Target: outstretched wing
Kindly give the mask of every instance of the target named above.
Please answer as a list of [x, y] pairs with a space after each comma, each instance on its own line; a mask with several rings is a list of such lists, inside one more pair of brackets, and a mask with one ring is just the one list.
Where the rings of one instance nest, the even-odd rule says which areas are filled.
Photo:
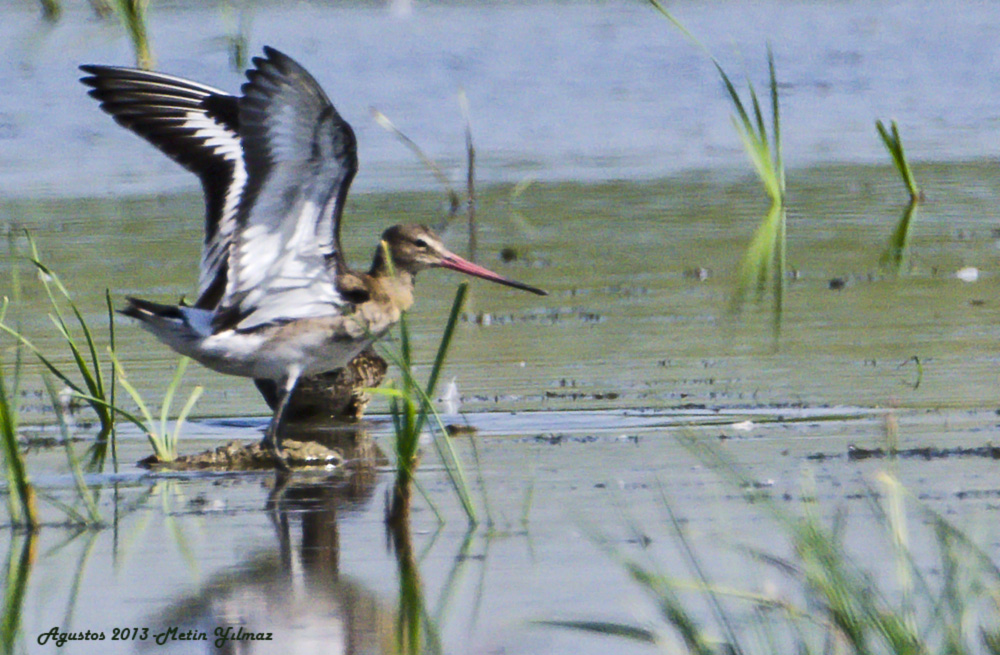
[[247, 178], [240, 135], [238, 100], [225, 92], [176, 77], [129, 68], [91, 65], [79, 67], [90, 75], [80, 80], [92, 88], [89, 94], [100, 101], [102, 109], [113, 117], [118, 123], [146, 139], [164, 153], [200, 178], [204, 191], [205, 205], [205, 234], [200, 271], [197, 307], [211, 309], [218, 304], [226, 287], [229, 247], [236, 225], [237, 210]]
[[239, 101], [239, 120], [247, 178], [237, 214], [237, 227], [229, 257], [229, 276], [226, 291], [216, 316], [216, 330], [227, 326], [246, 330], [270, 321], [325, 316], [337, 313], [344, 302], [335, 285], [336, 274], [345, 270], [339, 236], [339, 225], [348, 189], [357, 169], [356, 140], [352, 129], [338, 114], [314, 78], [296, 62], [272, 48], [265, 48], [265, 57], [256, 57]]

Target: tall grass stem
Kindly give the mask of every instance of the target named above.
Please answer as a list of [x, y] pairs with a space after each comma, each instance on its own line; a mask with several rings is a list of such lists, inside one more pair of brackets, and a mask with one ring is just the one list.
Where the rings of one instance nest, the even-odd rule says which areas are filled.
[[912, 201], [917, 202], [923, 200], [923, 194], [916, 182], [915, 177], [905, 154], [896, 121], [891, 121], [888, 130], [881, 120], [876, 120], [876, 129], [884, 146], [889, 153], [896, 169], [900, 175], [910, 195]]

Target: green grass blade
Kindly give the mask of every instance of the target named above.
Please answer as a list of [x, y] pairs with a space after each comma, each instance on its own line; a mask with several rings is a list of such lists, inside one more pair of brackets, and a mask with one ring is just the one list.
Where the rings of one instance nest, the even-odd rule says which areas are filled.
[[12, 523], [16, 525], [21, 524], [23, 516], [22, 510], [25, 496], [23, 492], [27, 484], [26, 471], [17, 439], [17, 422], [16, 409], [9, 401], [4, 379], [6, 375], [0, 364], [0, 435], [3, 457], [2, 461], [8, 489], [7, 500], [8, 510]]
[[429, 399], [433, 397], [451, 342], [468, 290], [468, 283], [462, 282], [458, 286], [444, 331], [441, 338], [424, 392], [425, 402], [417, 424], [418, 431], [422, 427], [426, 414], [426, 410], [429, 406]]
[[[69, 349], [73, 360], [83, 384], [72, 381], [68, 372], [61, 370], [46, 356], [18, 331], [0, 323], [1, 328], [31, 350], [51, 373], [81, 398], [95, 398], [100, 401], [87, 401], [100, 421], [101, 431], [96, 444], [92, 448], [91, 466], [99, 470], [103, 465], [107, 444], [106, 440], [113, 430], [115, 413], [107, 408], [114, 405], [113, 397], [108, 404], [101, 363], [94, 335], [82, 313], [58, 275], [42, 261], [36, 243], [30, 234], [25, 233], [31, 249], [29, 260], [37, 271], [53, 312], [50, 317], [57, 331]], [[67, 303], [83, 335], [84, 343], [82, 348], [66, 321], [61, 302]], [[113, 341], [113, 320], [109, 332]], [[106, 289], [106, 299], [110, 306], [110, 298]]]
[[663, 488], [661, 481], [657, 479], [661, 501], [667, 512], [674, 535], [681, 547], [682, 554], [704, 589], [707, 593], [711, 609], [718, 623], [723, 629], [728, 640], [730, 652], [734, 655], [743, 655], [743, 650], [739, 644], [734, 628], [717, 595], [700, 561], [690, 544], [676, 516]]
[[[414, 395], [418, 396], [420, 404], [429, 408], [430, 413], [439, 429], [432, 432], [432, 442], [443, 462], [446, 474], [459, 497], [470, 523], [475, 525], [478, 521], [463, 468], [459, 459], [446, 435], [446, 429], [430, 398], [412, 376], [412, 371], [403, 366], [401, 360], [388, 349], [383, 349], [384, 357], [398, 367], [404, 379], [409, 378], [409, 392], [405, 388], [401, 390], [373, 389], [372, 392], [392, 397], [391, 410], [395, 427], [397, 423], [396, 414], [401, 411], [395, 406], [398, 401], [405, 407], [416, 408], [416, 403], [413, 399]], [[397, 445], [402, 437], [415, 450], [419, 432], [414, 431], [412, 426], [407, 426], [401, 418], [396, 433]]]
[[881, 268], [897, 274], [901, 271], [906, 262], [912, 226], [918, 204], [916, 200], [910, 200], [905, 209], [880, 257], [879, 262]]
[[21, 632], [22, 610], [32, 569], [37, 555], [38, 535], [34, 530], [25, 535], [19, 536], [12, 535], [9, 542], [4, 583], [2, 614], [0, 621], [0, 648], [5, 655], [21, 652], [15, 645]]
[[[432, 430], [432, 442], [438, 454], [445, 466], [445, 471], [448, 476], [454, 490], [458, 494], [469, 521], [473, 524], [479, 523], [462, 464], [451, 442], [447, 436], [447, 431], [440, 416], [434, 407], [430, 397], [426, 393], [412, 377], [413, 374], [401, 369], [404, 377], [410, 375], [412, 384], [410, 399], [413, 393], [418, 396], [421, 404], [434, 420], [438, 430]], [[411, 429], [407, 434], [413, 434], [414, 441], [420, 432]], [[417, 407], [415, 402], [407, 402], [412, 407]]]
[[478, 525], [478, 518], [461, 461], [447, 435], [447, 431], [437, 411], [431, 407], [431, 412], [438, 429], [433, 432], [433, 442], [440, 458], [448, 463], [445, 467], [446, 472], [453, 487], [458, 495], [470, 525]]
[[149, 0], [113, 0], [112, 7], [119, 18], [123, 27], [128, 35], [132, 44], [135, 57], [136, 67], [147, 70], [152, 67], [153, 61], [148, 38], [146, 12]]
[[400, 318], [399, 325], [401, 356], [402, 361], [408, 369], [412, 366], [412, 354], [411, 350], [408, 326], [408, 322], [404, 313]]
[[119, 384], [126, 391], [136, 404], [145, 420], [145, 422], [123, 411], [113, 408], [144, 431], [157, 457], [162, 461], [172, 461], [173, 457], [169, 442], [169, 436], [156, 430], [154, 420], [142, 397], [129, 381], [125, 373], [124, 368], [114, 353], [110, 353], [113, 365], [117, 375]]
[[[20, 525], [23, 520], [22, 510], [25, 506], [24, 500], [29, 497], [23, 493], [25, 489], [30, 490], [30, 483], [26, 477], [26, 469], [17, 439], [17, 431], [18, 417], [16, 404], [17, 388], [20, 372], [20, 360], [21, 348], [18, 346], [12, 388], [8, 391], [6, 384], [6, 374], [0, 361], [0, 433], [2, 460], [8, 491], [6, 495], [9, 514], [13, 524]], [[0, 308], [0, 316], [5, 316], [8, 299], [4, 298], [3, 304]]]
[[17, 409], [15, 405], [16, 399], [9, 397], [6, 388], [6, 373], [0, 363], [0, 445], [2, 449], [5, 472], [8, 480], [9, 498], [8, 503], [11, 513], [11, 521], [34, 529], [39, 525], [34, 488], [29, 479], [26, 464], [17, 439]]
[[199, 385], [194, 388], [176, 420], [175, 427], [171, 443], [171, 451], [176, 458], [177, 452], [177, 447], [179, 443], [181, 430], [194, 406], [204, 391], [203, 387]]
[[774, 148], [774, 160], [775, 168], [779, 175], [779, 185], [782, 201], [784, 198], [785, 186], [783, 157], [780, 121], [780, 111], [778, 93], [778, 87], [774, 57], [772, 48], [768, 45], [767, 51], [769, 75], [769, 83], [771, 100], [772, 122], [772, 137]]
[[60, 335], [69, 347], [71, 354], [79, 372], [80, 372], [85, 384], [91, 395], [100, 396], [98, 385], [84, 359], [81, 351], [77, 345], [75, 340], [68, 331], [66, 326], [58, 316], [49, 316]]
[[179, 360], [172, 378], [167, 388], [161, 405], [160, 422], [160, 433], [166, 436], [169, 413], [175, 393], [182, 380], [185, 371], [190, 360], [186, 357], [182, 356]]
[[471, 124], [471, 116], [468, 98], [464, 90], [460, 88], [458, 96], [459, 103], [465, 126], [466, 163], [466, 211], [469, 245], [469, 259], [475, 263], [478, 246], [478, 239], [476, 219], [476, 207], [477, 203], [475, 185], [475, 172], [476, 152], [473, 140]]
[[886, 129], [882, 121], [880, 120], [876, 120], [876, 128], [881, 138], [883, 143], [894, 159], [896, 156], [895, 145], [893, 138]]
[[[481, 492], [483, 506], [486, 516], [486, 524], [488, 528], [492, 528], [495, 524], [491, 509], [488, 492], [488, 488], [483, 474], [479, 451], [478, 436], [474, 431], [469, 437], [470, 445], [471, 445], [477, 474], [477, 483]], [[443, 438], [447, 439], [447, 435]]]
[[748, 78], [746, 81], [751, 101], [752, 110], [755, 123], [752, 132], [758, 142], [764, 147], [766, 153], [767, 141], [767, 129], [765, 123], [761, 106], [752, 81]]
[[434, 515], [439, 525], [445, 525], [445, 520], [444, 518], [429, 492], [425, 488], [416, 477], [412, 477], [412, 482], [414, 486]]
[[374, 119], [378, 125], [395, 136], [399, 140], [414, 154], [433, 175], [438, 182], [443, 186], [450, 197], [454, 197], [456, 206], [458, 195], [451, 186], [449, 178], [435, 161], [426, 154], [415, 142], [392, 123], [390, 119], [377, 109], [372, 108], [371, 112]]
[[704, 51], [713, 63], [727, 93], [734, 112], [733, 123], [745, 150], [765, 190], [772, 200], [772, 211], [765, 218], [745, 252], [734, 297], [733, 310], [739, 310], [751, 288], [756, 288], [758, 299], [762, 295], [769, 277], [775, 275], [773, 286], [775, 298], [772, 324], [775, 336], [779, 336], [782, 319], [785, 263], [785, 229], [784, 212], [780, 213], [781, 221], [775, 219], [775, 207], [784, 206], [785, 186], [785, 173], [783, 161], [777, 76], [773, 51], [769, 44], [767, 51], [771, 115], [771, 135], [769, 140], [767, 124], [759, 97], [752, 82], [748, 79], [749, 111], [732, 80], [720, 63], [696, 37], [657, 0], [649, 0], [651, 5], [664, 16], [689, 40]]
[[414, 378], [409, 354], [409, 342], [408, 327], [404, 319], [400, 323], [400, 336], [402, 354], [397, 356], [387, 348], [382, 349], [385, 357], [399, 368], [402, 376], [402, 389], [389, 391], [374, 391], [393, 398], [390, 406], [396, 438], [397, 456], [400, 461], [410, 461], [415, 454], [420, 433], [430, 415], [439, 429], [431, 431], [433, 444], [445, 466], [445, 470], [471, 525], [478, 522], [465, 474], [459, 458], [446, 434], [443, 422], [434, 407], [432, 399], [469, 286], [463, 282], [458, 288], [427, 384], [423, 386]]
[[[68, 291], [55, 273], [39, 260], [36, 243], [31, 239], [32, 257], [31, 262], [40, 272], [40, 278], [55, 315], [50, 317], [60, 334], [73, 350], [74, 358], [80, 370], [84, 372], [87, 368], [66, 323], [60, 304], [52, 290], [53, 285], [66, 299], [70, 299]], [[92, 394], [95, 389], [91, 389]]]
[[776, 247], [775, 258], [775, 274], [773, 278], [773, 285], [774, 307], [772, 314], [773, 337], [777, 340], [780, 335], [784, 304], [785, 288], [787, 283], [786, 238], [786, 228], [787, 218], [785, 209], [783, 205], [779, 208], [779, 216], [775, 219], [778, 224], [775, 242]]
[[[95, 389], [100, 393], [94, 394], [103, 397], [104, 393], [100, 361], [97, 354], [97, 350], [91, 330], [69, 292], [57, 274], [39, 260], [36, 246], [32, 240], [33, 254], [34, 258], [30, 261], [43, 273], [43, 284], [48, 292], [49, 284], [53, 284], [69, 304], [70, 308], [83, 332], [90, 354], [94, 372], [93, 376], [96, 384]], [[75, 347], [75, 342], [69, 336], [68, 326], [62, 316], [58, 303], [53, 295], [49, 292], [50, 301], [59, 318], [59, 323], [58, 327], [68, 341], [72, 341]], [[84, 364], [83, 368], [87, 368]]]
[[[89, 368], [73, 337], [66, 330], [66, 325], [53, 317], [53, 322], [69, 347], [80, 374], [88, 391], [87, 396], [104, 399], [103, 385]], [[106, 438], [113, 423], [112, 414], [105, 409], [105, 403], [98, 404], [89, 403], [93, 411], [97, 414], [101, 424], [100, 440]]]
[[734, 108], [736, 110], [739, 121], [744, 131], [750, 135], [754, 134], [753, 125], [740, 97], [740, 96], [731, 80], [719, 63], [713, 56], [712, 60], [718, 72], [729, 95]]
[[49, 376], [43, 376], [43, 382], [55, 412], [70, 470], [73, 477], [78, 497], [82, 501], [87, 512], [86, 525], [99, 525], [102, 521], [95, 500], [94, 496], [86, 484], [79, 460], [72, 445], [72, 440], [64, 413], [59, 407], [58, 392]]
[[[105, 398], [104, 386], [96, 346], [90, 329], [68, 291], [57, 274], [41, 262], [35, 241], [29, 236], [32, 253], [31, 263], [41, 272], [41, 279], [55, 314], [52, 318], [53, 322], [70, 349], [75, 363], [91, 396]], [[53, 285], [69, 304], [70, 308], [82, 329], [92, 362], [92, 368], [87, 363], [63, 316], [59, 303], [52, 291]], [[113, 425], [113, 415], [98, 406], [91, 406], [101, 421], [101, 436], [106, 437]]]
[[[758, 296], [763, 292], [764, 284], [770, 274], [775, 263], [779, 263], [783, 266], [784, 258], [783, 221], [784, 209], [780, 204], [773, 204], [771, 208], [756, 230], [745, 252], [740, 266], [736, 292], [732, 305], [733, 311], [738, 311], [752, 290], [756, 290]], [[776, 275], [775, 284], [780, 283]], [[780, 279], [783, 283], [784, 274]]]
[[[431, 373], [426, 390], [414, 379], [412, 367], [412, 356], [408, 325], [405, 313], [400, 317], [399, 325], [400, 341], [400, 353], [398, 357], [387, 348], [382, 348], [386, 358], [399, 368], [402, 376], [402, 387], [399, 395], [393, 394], [391, 403], [397, 460], [397, 489], [405, 489], [412, 479], [420, 432], [425, 422], [428, 412], [432, 412], [441, 431], [434, 434], [433, 441], [454, 489], [459, 496], [470, 523], [475, 524], [477, 520], [461, 464], [446, 436], [443, 424], [434, 408], [431, 398], [438, 379], [467, 289], [467, 285], [460, 285], [452, 309]], [[391, 255], [387, 244], [383, 240], [380, 245], [391, 274], [394, 274]], [[393, 514], [397, 510], [394, 503]]]
[[115, 354], [111, 354], [113, 366], [117, 374], [119, 382], [136, 404], [142, 414], [147, 426], [145, 430], [149, 432], [153, 431], [154, 421], [153, 417], [143, 400], [141, 395], [129, 382], [123, 366]]
[[405, 392], [390, 385], [393, 383], [389, 382], [390, 386], [366, 388], [365, 387], [364, 392], [384, 396], [394, 401], [398, 399], [402, 400], [406, 398]]
[[610, 637], [622, 638], [641, 643], [654, 645], [658, 642], [656, 634], [648, 629], [633, 625], [621, 623], [601, 621], [573, 620], [540, 620], [531, 622], [535, 625], [564, 628]]
[[396, 398], [392, 398], [390, 404], [390, 414], [393, 422], [394, 434], [398, 436], [402, 431], [403, 427], [402, 426], [400, 414], [399, 403]]
[[910, 539], [905, 510], [905, 496], [901, 482], [895, 476], [883, 471], [876, 477], [886, 490], [888, 530], [892, 545], [897, 582], [900, 590], [902, 604], [900, 619], [910, 633], [915, 633], [917, 629], [917, 620], [914, 601], [915, 582], [913, 572], [913, 560], [910, 545]]
[[[112, 301], [109, 289], [105, 288], [105, 301], [107, 310], [109, 343], [108, 349], [110, 353], [114, 353], [116, 348], [116, 340], [114, 310]], [[113, 422], [110, 434], [113, 470], [116, 474], [119, 469], [117, 455], [117, 433]], [[109, 381], [109, 403], [111, 407], [116, 407], [116, 376], [112, 374]]]
[[708, 51], [707, 47], [690, 32], [677, 18], [673, 16], [659, 0], [649, 0], [650, 4], [669, 21], [690, 41], [697, 47], [703, 50], [707, 53]]
[[883, 144], [889, 153], [896, 169], [900, 175], [912, 199], [916, 201], [922, 199], [923, 195], [915, 180], [914, 175], [905, 154], [896, 122], [891, 120], [891, 133], [880, 120], [876, 120], [876, 128]]
[[673, 590], [654, 575], [634, 563], [626, 561], [624, 566], [631, 578], [647, 591], [656, 601], [662, 616], [678, 633], [684, 641], [688, 651], [697, 655], [714, 655], [714, 650], [709, 646], [706, 638], [693, 615], [686, 609]]
[[19, 332], [0, 322], [0, 329], [18, 340], [23, 345], [27, 347], [51, 373], [75, 392], [85, 395], [87, 394], [78, 384], [73, 381], [47, 358], [41, 352], [36, 346]]
[[101, 397], [104, 397], [105, 393], [100, 361], [98, 357], [96, 345], [91, 331], [75, 303], [70, 301], [71, 308], [79, 324], [84, 335], [85, 342], [89, 351], [93, 367], [93, 377], [95, 381], [95, 387]]
[[119, 416], [140, 429], [143, 433], [148, 435], [150, 431], [150, 426], [149, 422], [122, 408], [117, 406], [112, 406], [106, 401], [82, 394], [74, 394], [74, 396], [86, 402], [91, 403], [103, 404], [109, 411], [113, 411]]
[[967, 553], [973, 557], [978, 571], [990, 578], [994, 587], [1000, 586], [1000, 566], [994, 560], [991, 554], [975, 543], [961, 530], [939, 513], [922, 502], [920, 508], [933, 524], [936, 530], [945, 537], [963, 548]]

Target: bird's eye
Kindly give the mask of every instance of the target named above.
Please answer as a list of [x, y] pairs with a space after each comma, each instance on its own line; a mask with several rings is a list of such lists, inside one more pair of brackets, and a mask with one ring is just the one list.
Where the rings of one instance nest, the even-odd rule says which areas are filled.
[[414, 242], [417, 247], [422, 248], [427, 248], [428, 246], [427, 242], [422, 239], [418, 239]]

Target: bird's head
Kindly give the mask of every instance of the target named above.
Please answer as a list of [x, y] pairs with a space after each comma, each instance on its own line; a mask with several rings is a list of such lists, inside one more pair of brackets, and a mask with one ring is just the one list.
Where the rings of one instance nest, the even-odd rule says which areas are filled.
[[448, 250], [438, 235], [425, 225], [415, 224], [401, 224], [388, 228], [382, 235], [383, 246], [390, 254], [395, 270], [415, 274], [421, 270], [433, 267], [441, 267], [446, 268], [508, 286], [528, 291], [540, 295], [548, 295], [545, 291], [504, 277], [485, 268], [464, 259]]

